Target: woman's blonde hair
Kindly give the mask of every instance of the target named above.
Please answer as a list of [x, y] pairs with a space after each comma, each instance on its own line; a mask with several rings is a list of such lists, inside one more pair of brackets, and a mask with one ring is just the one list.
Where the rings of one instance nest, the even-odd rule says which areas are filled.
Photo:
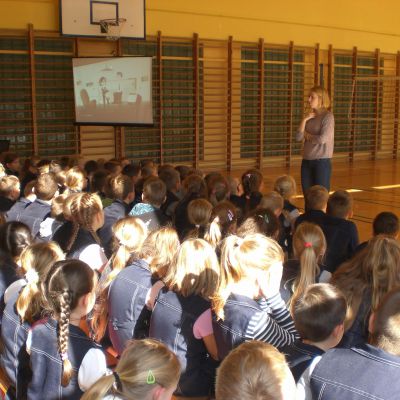
[[90, 388], [83, 395], [82, 400], [97, 400], [102, 399], [108, 395], [114, 396], [118, 396], [125, 399], [147, 399], [154, 388], [158, 385], [166, 389], [175, 388], [178, 382], [180, 374], [180, 364], [175, 354], [168, 349], [164, 344], [152, 339], [144, 339], [142, 340], [134, 340], [130, 342], [124, 351], [113, 373], [102, 377]]
[[104, 335], [107, 326], [108, 316], [108, 294], [109, 286], [119, 273], [123, 269], [135, 258], [140, 250], [147, 235], [147, 228], [143, 221], [138, 218], [128, 216], [117, 221], [112, 227], [113, 238], [115, 247], [115, 251], [112, 257], [111, 262], [112, 270], [98, 288], [98, 293], [94, 315], [91, 324], [97, 341], [101, 340]]
[[67, 194], [80, 192], [85, 188], [86, 182], [86, 175], [84, 171], [84, 170], [77, 166], [76, 166], [69, 169], [66, 174], [65, 181], [65, 186], [66, 188], [65, 193]]
[[292, 176], [288, 175], [284, 175], [279, 177], [275, 180], [274, 186], [274, 190], [280, 194], [285, 200], [290, 200], [291, 197], [295, 196], [297, 191], [295, 179]]
[[344, 294], [348, 303], [348, 311], [345, 323], [345, 329], [350, 328], [358, 312], [366, 290], [371, 290], [371, 311], [375, 311], [380, 303], [385, 294], [394, 288], [400, 286], [400, 244], [394, 239], [379, 235], [370, 239], [368, 246], [359, 252], [350, 260], [342, 264], [339, 268], [333, 275], [331, 283], [338, 287]]
[[96, 242], [100, 244], [100, 240], [96, 232], [94, 231], [93, 226], [96, 215], [103, 212], [103, 208], [101, 200], [97, 194], [91, 193], [80, 193], [73, 196], [70, 202], [66, 201], [66, 206], [70, 213], [70, 217], [73, 223], [73, 228], [70, 240], [67, 246], [67, 251], [69, 251], [74, 243], [78, 234], [80, 228], [87, 230], [91, 233]]
[[295, 279], [292, 286], [293, 292], [290, 303], [294, 304], [297, 298], [301, 297], [307, 287], [315, 283], [320, 271], [318, 263], [323, 256], [326, 250], [326, 242], [324, 234], [321, 228], [317, 225], [307, 222], [302, 222], [297, 228], [293, 237], [293, 247], [294, 257], [300, 261], [300, 274]]
[[320, 101], [320, 108], [329, 109], [330, 109], [331, 103], [329, 94], [327, 90], [320, 86], [315, 86], [310, 89], [310, 93], [315, 93], [318, 97]]
[[149, 263], [152, 274], [153, 274], [160, 279], [164, 278], [180, 247], [180, 243], [179, 238], [175, 229], [170, 227], [163, 227], [155, 231], [152, 231], [147, 237], [139, 253], [138, 257], [142, 259], [146, 259]]
[[260, 341], [250, 341], [242, 344], [230, 352], [221, 364], [217, 371], [216, 386], [216, 400], [295, 400], [296, 386], [292, 375], [289, 368], [286, 363], [284, 355], [271, 345]]
[[56, 242], [49, 242], [47, 243], [35, 243], [25, 248], [21, 255], [21, 266], [26, 275], [27, 284], [21, 291], [16, 303], [17, 312], [22, 322], [28, 321], [31, 325], [34, 321], [39, 316], [45, 305], [45, 300], [43, 296], [43, 289], [42, 284], [51, 266], [57, 261], [64, 259], [64, 254]]
[[225, 239], [222, 245], [221, 260], [221, 276], [216, 295], [212, 299], [212, 308], [218, 319], [224, 319], [224, 308], [226, 301], [230, 294], [229, 288], [230, 284], [235, 283], [248, 276], [255, 270], [261, 270], [268, 271], [272, 265], [278, 262], [283, 262], [284, 258], [284, 254], [280, 246], [276, 241], [261, 234], [251, 234], [242, 239], [235, 235], [230, 236]]
[[193, 295], [199, 295], [207, 299], [214, 295], [219, 282], [220, 268], [217, 257], [214, 250], [209, 243], [202, 239], [187, 239], [181, 246], [174, 261], [171, 265], [164, 280], [167, 287], [171, 290], [177, 292], [186, 297]]

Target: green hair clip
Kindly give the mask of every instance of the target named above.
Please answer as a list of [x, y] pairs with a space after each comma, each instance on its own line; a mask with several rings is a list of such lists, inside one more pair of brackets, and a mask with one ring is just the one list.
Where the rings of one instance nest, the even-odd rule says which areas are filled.
[[146, 379], [147, 384], [151, 385], [152, 384], [156, 383], [156, 380], [154, 375], [152, 371], [153, 370], [149, 370], [147, 376], [147, 381]]

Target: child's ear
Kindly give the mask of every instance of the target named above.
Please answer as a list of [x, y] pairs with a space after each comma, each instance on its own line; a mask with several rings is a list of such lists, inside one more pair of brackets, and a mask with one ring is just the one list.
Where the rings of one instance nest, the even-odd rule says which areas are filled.
[[353, 210], [350, 210], [347, 216], [347, 219], [351, 219], [353, 216]]

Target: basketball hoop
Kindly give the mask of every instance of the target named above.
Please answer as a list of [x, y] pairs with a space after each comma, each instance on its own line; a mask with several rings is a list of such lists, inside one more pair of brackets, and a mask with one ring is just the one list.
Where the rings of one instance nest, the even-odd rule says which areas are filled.
[[115, 41], [119, 39], [121, 35], [121, 30], [123, 26], [126, 22], [126, 18], [119, 18], [115, 19], [104, 19], [99, 21], [101, 33], [106, 34], [106, 39], [111, 41]]

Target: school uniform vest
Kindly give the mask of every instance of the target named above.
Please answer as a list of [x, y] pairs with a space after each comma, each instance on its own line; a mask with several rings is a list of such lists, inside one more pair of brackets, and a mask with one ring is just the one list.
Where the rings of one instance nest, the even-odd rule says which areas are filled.
[[37, 199], [35, 201], [26, 207], [20, 217], [20, 221], [26, 224], [30, 228], [33, 238], [37, 235], [40, 229], [41, 222], [45, 220], [50, 215], [51, 211], [51, 206], [47, 202]]
[[32, 202], [26, 198], [22, 197], [16, 202], [6, 214], [6, 221], [20, 221], [21, 216], [23, 212]]
[[207, 396], [210, 392], [212, 388], [215, 374], [215, 363], [208, 354], [202, 339], [195, 339], [193, 332], [193, 326], [195, 322], [202, 313], [210, 308], [210, 303], [206, 300], [199, 296], [193, 296], [185, 297], [168, 290], [164, 287], [159, 293], [151, 318], [150, 329], [150, 337], [154, 338], [161, 341], [169, 347], [177, 356], [181, 364], [182, 372], [175, 394], [186, 397], [194, 397]]
[[27, 385], [31, 379], [31, 370], [29, 364], [29, 356], [26, 350], [26, 342], [31, 325], [27, 322], [21, 323], [21, 320], [16, 310], [16, 303], [20, 293], [18, 292], [12, 295], [8, 301], [4, 310], [1, 328], [1, 338], [3, 346], [0, 358], [1, 365], [16, 393], [16, 398], [26, 398]]
[[71, 248], [67, 254], [67, 258], [70, 259], [79, 259], [80, 255], [88, 246], [93, 244], [97, 244], [97, 243], [92, 234], [88, 231], [84, 229], [79, 229], [77, 236]]
[[395, 400], [399, 399], [400, 393], [400, 357], [392, 355], [378, 348], [368, 345], [347, 349], [332, 349], [325, 353], [315, 368], [311, 376], [310, 383], [313, 398], [321, 400], [336, 400], [340, 399], [353, 400], [375, 400], [379, 399], [390, 400]]
[[219, 359], [221, 360], [234, 348], [238, 346], [245, 341], [245, 336], [249, 323], [254, 315], [262, 310], [256, 301], [247, 297], [232, 293], [228, 298], [225, 304], [224, 309], [225, 319], [217, 321], [215, 313], [213, 316], [213, 328], [218, 350]]
[[31, 363], [33, 375], [32, 380], [28, 387], [28, 396], [29, 400], [42, 400], [47, 399], [56, 400], [63, 399], [76, 400], [80, 399], [83, 394], [78, 385], [78, 371], [87, 352], [93, 348], [99, 348], [80, 328], [70, 324], [69, 329], [68, 356], [73, 368], [73, 372], [71, 380], [68, 386], [62, 387], [61, 383], [62, 367], [62, 361], [59, 353], [57, 335], [58, 323], [53, 319], [49, 319], [35, 325], [32, 330], [31, 357]]
[[112, 227], [114, 223], [120, 219], [125, 217], [129, 211], [129, 207], [126, 203], [121, 200], [114, 200], [112, 204], [104, 208], [104, 225], [99, 229], [98, 233], [107, 258], [110, 258], [112, 254]]
[[304, 343], [299, 340], [289, 345], [284, 347], [281, 351], [285, 356], [290, 369], [292, 373], [296, 383], [297, 383], [304, 372], [310, 365], [315, 357], [322, 355], [324, 351], [315, 346]]
[[108, 327], [109, 335], [114, 348], [120, 355], [125, 347], [127, 341], [133, 338], [140, 339], [148, 336], [151, 312], [147, 308], [145, 304], [147, 294], [153, 284], [152, 275], [148, 265], [144, 260], [136, 260], [133, 264], [122, 270], [113, 281], [110, 286], [108, 297], [109, 318]]

